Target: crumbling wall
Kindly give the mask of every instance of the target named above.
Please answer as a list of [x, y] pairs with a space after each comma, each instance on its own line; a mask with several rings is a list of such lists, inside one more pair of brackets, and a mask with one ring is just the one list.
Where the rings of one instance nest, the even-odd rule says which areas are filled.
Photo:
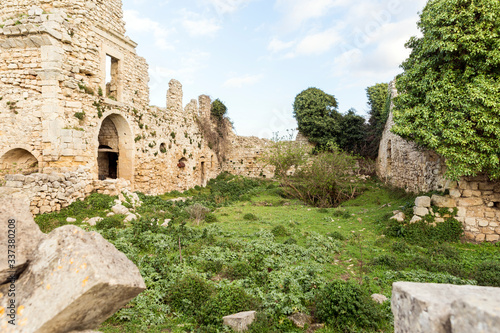
[[[392, 186], [405, 189], [410, 192], [416, 193], [437, 190], [444, 190], [447, 182], [444, 177], [445, 169], [444, 159], [440, 156], [432, 151], [426, 150], [419, 147], [414, 143], [406, 140], [391, 132], [391, 129], [394, 124], [392, 111], [393, 105], [392, 103], [390, 112], [384, 130], [380, 144], [376, 167], [378, 177], [386, 183]], [[394, 81], [389, 84], [391, 99], [397, 95]]]
[[233, 174], [251, 177], [257, 177], [272, 178], [274, 175], [274, 168], [271, 166], [266, 164], [262, 159], [263, 154], [271, 149], [273, 142], [267, 139], [262, 139], [255, 137], [241, 137], [233, 134], [228, 138], [229, 142], [229, 149], [225, 156], [226, 160], [222, 166], [222, 170]]

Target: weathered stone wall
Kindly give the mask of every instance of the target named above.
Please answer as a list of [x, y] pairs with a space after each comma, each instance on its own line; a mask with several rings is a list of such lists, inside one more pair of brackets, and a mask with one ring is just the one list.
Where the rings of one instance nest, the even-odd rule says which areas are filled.
[[262, 139], [255, 137], [241, 137], [233, 134], [228, 137], [229, 143], [229, 148], [226, 154], [226, 160], [222, 167], [223, 171], [226, 171], [232, 174], [240, 175], [250, 177], [259, 177], [272, 178], [274, 175], [274, 168], [264, 163], [261, 159], [263, 153], [271, 149], [273, 142], [267, 139]]
[[130, 182], [122, 179], [109, 179], [101, 181], [92, 179], [91, 174], [82, 168], [75, 172], [69, 172], [62, 174], [53, 173], [49, 174], [39, 173], [35, 173], [28, 175], [24, 175], [18, 174], [5, 176], [6, 183], [5, 188], [22, 189], [25, 194], [29, 197], [30, 203], [30, 209], [33, 215], [41, 214], [49, 212], [59, 211], [61, 208], [66, 207], [76, 200], [81, 200], [94, 191], [105, 194], [112, 195], [118, 195], [123, 191], [130, 188]]
[[[463, 223], [466, 238], [470, 240], [480, 242], [484, 241], [495, 242], [500, 240], [500, 183], [490, 181], [486, 176], [472, 177], [462, 177], [459, 182], [448, 181], [445, 177], [445, 162], [443, 158], [431, 151], [421, 149], [414, 144], [390, 132], [394, 124], [392, 111], [388, 118], [380, 145], [377, 163], [377, 175], [388, 184], [416, 193], [420, 192], [441, 191], [449, 190], [449, 195], [443, 196], [433, 195], [432, 204], [438, 207], [458, 208], [458, 213], [456, 218]], [[393, 81], [390, 86], [392, 98], [397, 95]]]
[[[426, 192], [434, 190], [444, 190], [447, 182], [444, 177], [445, 167], [443, 158], [431, 151], [419, 148], [415, 143], [405, 140], [395, 134], [391, 133], [391, 129], [394, 124], [392, 110], [393, 104], [391, 108], [383, 133], [379, 148], [379, 153], [377, 161], [377, 174], [380, 179], [392, 186], [405, 189], [411, 193]], [[393, 81], [389, 85], [391, 98], [398, 95]]]

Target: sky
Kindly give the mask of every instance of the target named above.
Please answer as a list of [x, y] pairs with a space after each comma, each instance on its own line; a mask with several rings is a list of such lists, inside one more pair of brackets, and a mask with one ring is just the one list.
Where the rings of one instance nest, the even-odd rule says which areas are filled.
[[293, 114], [293, 102], [296, 95], [312, 86], [336, 97], [339, 105], [338, 111], [344, 113], [352, 107], [361, 115], [366, 117], [368, 110], [366, 88], [380, 82], [390, 82], [401, 70], [399, 66], [410, 54], [404, 45], [413, 36], [420, 36], [416, 23], [427, 0], [123, 0], [124, 17], [128, 36], [138, 43], [137, 53], [146, 59], [149, 65], [150, 104], [165, 107], [168, 82], [173, 78], [183, 83], [184, 105], [203, 94], [219, 99], [228, 107], [228, 114], [238, 135], [271, 138], [277, 131], [280, 136], [297, 127]]

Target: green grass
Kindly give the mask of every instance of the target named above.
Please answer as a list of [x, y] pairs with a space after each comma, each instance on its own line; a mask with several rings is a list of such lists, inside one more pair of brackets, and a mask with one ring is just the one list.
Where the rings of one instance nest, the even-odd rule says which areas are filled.
[[[251, 310], [237, 307], [247, 298], [259, 300], [253, 308], [266, 316], [249, 332], [262, 332], [262, 326], [274, 325], [269, 331], [281, 332], [302, 331], [291, 327], [286, 315], [296, 311], [309, 312], [314, 311], [316, 299], [331, 280], [350, 280], [360, 285], [362, 293], [381, 293], [390, 298], [392, 281], [400, 280], [459, 284], [480, 282], [486, 285], [495, 285], [498, 281], [500, 255], [498, 246], [493, 244], [472, 244], [457, 242], [425, 242], [386, 235], [393, 210], [404, 209], [415, 198], [400, 191], [386, 188], [375, 182], [367, 183], [367, 190], [361, 195], [335, 208], [321, 209], [305, 205], [299, 201], [281, 197], [276, 183], [250, 180], [225, 175], [212, 182], [205, 188], [197, 188], [183, 193], [175, 192], [156, 197], [141, 197], [145, 203], [136, 211], [143, 217], [126, 228], [97, 230], [135, 263], [139, 268], [148, 288], [98, 329], [104, 332], [225, 332], [226, 328], [202, 311], [203, 304], [196, 306], [191, 314], [176, 310], [173, 303], [168, 301], [179, 282], [191, 277], [198, 281], [204, 281], [200, 290], [210, 287], [210, 295], [204, 297], [212, 308], [220, 304], [233, 304], [232, 309]], [[36, 220], [45, 233], [65, 223], [67, 216], [76, 217], [79, 224], [86, 217], [105, 216], [113, 199], [95, 195], [82, 202], [76, 203], [60, 212], [38, 216]], [[196, 202], [210, 208], [217, 222], [196, 224], [185, 212], [185, 208]], [[384, 319], [378, 326], [381, 332], [392, 332], [390, 311], [387, 303], [379, 307]], [[240, 299], [227, 299], [232, 293], [223, 288], [244, 289]], [[166, 200], [180, 196], [193, 198], [183, 202], [170, 202]], [[342, 332], [332, 325], [317, 332]], [[172, 219], [168, 228], [158, 227], [166, 217]], [[180, 261], [178, 241], [181, 240], [182, 262]], [[480, 270], [489, 272], [483, 278]], [[355, 328], [360, 332], [369, 332], [361, 328]], [[96, 227], [83, 226], [89, 231]], [[229, 311], [220, 308], [218, 313]]]

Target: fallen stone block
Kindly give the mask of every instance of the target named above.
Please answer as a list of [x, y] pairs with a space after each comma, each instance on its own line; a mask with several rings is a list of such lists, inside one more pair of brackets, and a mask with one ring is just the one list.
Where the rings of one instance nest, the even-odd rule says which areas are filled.
[[[15, 298], [17, 326], [8, 325], [7, 309], [9, 297], [0, 298], [0, 325], [3, 333], [26, 333], [30, 332], [45, 333], [61, 333], [94, 329], [123, 306], [145, 289], [145, 285], [137, 267], [123, 254], [96, 232], [86, 232], [74, 225], [66, 225], [51, 232], [38, 246], [31, 262], [15, 284], [16, 293]], [[4, 284], [0, 289], [0, 294], [7, 295], [9, 286]]]
[[477, 295], [468, 295], [462, 299], [457, 300], [451, 304], [452, 311], [451, 320], [452, 329], [453, 333], [500, 333], [500, 290], [495, 297], [493, 295], [489, 297]]
[[[393, 284], [393, 291], [391, 303], [392, 311], [394, 315], [394, 333], [426, 333], [430, 332], [437, 333], [454, 333], [454, 327], [451, 320], [453, 313], [452, 304], [456, 301], [464, 300], [471, 295], [477, 299], [483, 298], [495, 300], [500, 300], [500, 288], [471, 286], [461, 286], [445, 284], [419, 283], [405, 282], [397, 282]], [[458, 302], [454, 307], [460, 307], [462, 303]], [[482, 331], [469, 330], [468, 333], [477, 332]], [[487, 330], [483, 332], [493, 332]]]
[[[5, 283], [12, 274], [17, 275], [25, 269], [27, 264], [31, 259], [32, 255], [38, 244], [45, 236], [40, 230], [38, 225], [34, 221], [33, 217], [30, 211], [30, 202], [28, 197], [24, 192], [17, 190], [5, 188], [0, 188], [0, 284]], [[8, 257], [9, 253], [13, 257]], [[9, 259], [14, 261], [9, 262]]]
[[306, 314], [298, 312], [288, 316], [288, 319], [292, 321], [296, 327], [300, 328], [304, 328], [306, 324], [309, 325], [312, 323], [312, 317]]
[[431, 198], [427, 196], [420, 196], [415, 199], [415, 206], [420, 207], [428, 208], [431, 207]]
[[256, 311], [245, 311], [247, 312], [242, 312], [235, 314], [223, 317], [223, 324], [229, 326], [234, 330], [238, 332], [246, 331], [247, 330], [249, 325], [255, 320], [255, 317]]

